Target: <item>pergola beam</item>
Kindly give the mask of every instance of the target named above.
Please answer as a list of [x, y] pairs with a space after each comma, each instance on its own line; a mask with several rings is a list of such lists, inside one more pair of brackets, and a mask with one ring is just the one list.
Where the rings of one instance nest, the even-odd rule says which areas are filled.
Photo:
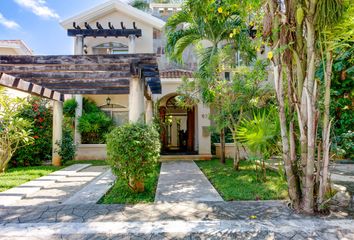
[[61, 102], [65, 100], [65, 95], [60, 92], [41, 86], [40, 85], [29, 82], [4, 73], [0, 73], [0, 85], [13, 89], [32, 94], [34, 95]]

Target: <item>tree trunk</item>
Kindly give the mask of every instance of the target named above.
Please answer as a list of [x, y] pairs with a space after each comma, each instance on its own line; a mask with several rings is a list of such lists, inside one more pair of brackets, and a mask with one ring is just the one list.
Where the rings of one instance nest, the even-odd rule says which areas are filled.
[[307, 213], [313, 214], [314, 210], [314, 170], [316, 142], [316, 122], [315, 118], [316, 108], [315, 103], [317, 96], [317, 91], [315, 81], [315, 42], [314, 13], [314, 9], [316, 4], [314, 0], [310, 1], [310, 10], [307, 16], [306, 22], [307, 36], [306, 40], [307, 44], [307, 68], [306, 81], [303, 94], [305, 94], [307, 105], [307, 157], [305, 173], [305, 180], [303, 196], [303, 210]]
[[322, 169], [322, 174], [320, 182], [318, 202], [320, 205], [324, 201], [324, 197], [328, 186], [328, 170], [329, 162], [330, 140], [330, 134], [331, 124], [329, 119], [330, 117], [330, 93], [331, 83], [332, 67], [333, 59], [332, 52], [326, 52], [326, 63], [324, 79], [325, 81], [325, 86], [324, 109], [323, 121], [322, 138], [322, 150], [323, 148], [322, 155], [323, 159], [322, 160], [323, 164]]
[[226, 160], [225, 159], [225, 130], [223, 127], [220, 132], [220, 144], [221, 150], [220, 148], [221, 152], [220, 161], [222, 164], [225, 164]]
[[234, 153], [234, 159], [233, 166], [234, 170], [239, 170], [240, 154], [239, 148], [237, 143], [238, 142], [234, 141], [235, 152]]

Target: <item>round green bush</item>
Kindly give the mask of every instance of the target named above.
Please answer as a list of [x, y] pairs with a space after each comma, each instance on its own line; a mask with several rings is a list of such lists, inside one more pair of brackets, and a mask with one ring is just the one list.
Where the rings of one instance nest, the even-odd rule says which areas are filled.
[[160, 153], [160, 144], [159, 135], [155, 128], [152, 126], [140, 123], [129, 123], [113, 129], [107, 136], [107, 154], [108, 158], [107, 161], [111, 166], [113, 172], [117, 175], [119, 179], [126, 181], [128, 185], [133, 191], [138, 192], [144, 191], [143, 183], [145, 178], [148, 174], [152, 173], [158, 161]]

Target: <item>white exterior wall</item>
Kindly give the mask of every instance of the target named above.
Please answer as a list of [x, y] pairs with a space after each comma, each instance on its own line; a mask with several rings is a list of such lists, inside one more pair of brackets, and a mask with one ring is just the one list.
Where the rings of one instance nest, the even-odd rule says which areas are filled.
[[[108, 22], [111, 22], [115, 28], [120, 29], [121, 27], [121, 22], [123, 22], [126, 28], [133, 28], [133, 22], [136, 21], [136, 27], [142, 30], [142, 37], [136, 38], [136, 44], [135, 42], [136, 48], [135, 47], [136, 53], [153, 53], [153, 27], [132, 17], [128, 16], [121, 12], [116, 11], [96, 19], [88, 23], [94, 28], [96, 28], [96, 22], [99, 22], [104, 28], [108, 28]], [[91, 37], [84, 38], [84, 43], [87, 47], [88, 54], [92, 54], [92, 47], [105, 43], [112, 42], [121, 43], [127, 46], [129, 45], [129, 39], [124, 37], [114, 38], [116, 37], [106, 37], [108, 38], [100, 37], [95, 38]]]

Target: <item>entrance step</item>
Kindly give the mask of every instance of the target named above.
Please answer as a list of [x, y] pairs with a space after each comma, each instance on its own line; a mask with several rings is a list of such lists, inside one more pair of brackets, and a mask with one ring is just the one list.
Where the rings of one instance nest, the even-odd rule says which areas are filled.
[[160, 160], [161, 162], [170, 161], [174, 161], [178, 160], [187, 161], [204, 160], [210, 160], [212, 159], [212, 155], [162, 155], [160, 156]]

